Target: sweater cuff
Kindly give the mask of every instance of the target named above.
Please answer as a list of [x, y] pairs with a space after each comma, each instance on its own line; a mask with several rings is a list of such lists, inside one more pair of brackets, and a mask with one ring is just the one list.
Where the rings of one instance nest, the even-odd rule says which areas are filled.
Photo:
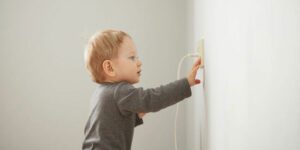
[[187, 78], [183, 78], [182, 80], [181, 78], [182, 84], [185, 90], [182, 91], [182, 96], [183, 94], [184, 98], [190, 97], [192, 95], [191, 88], [190, 86]]

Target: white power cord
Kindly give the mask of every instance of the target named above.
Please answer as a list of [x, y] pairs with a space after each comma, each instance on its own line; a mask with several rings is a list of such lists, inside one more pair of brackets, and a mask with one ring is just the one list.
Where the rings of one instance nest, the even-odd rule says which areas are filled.
[[[177, 70], [177, 79], [181, 78], [180, 77], [180, 73], [182, 64], [185, 59], [185, 58], [190, 57], [199, 57], [199, 54], [197, 53], [188, 53], [187, 55], [183, 56], [179, 62]], [[179, 103], [177, 103], [176, 106], [175, 118], [174, 127], [174, 136], [175, 146], [175, 150], [178, 150], [177, 145], [177, 123], [178, 113], [179, 107]]]

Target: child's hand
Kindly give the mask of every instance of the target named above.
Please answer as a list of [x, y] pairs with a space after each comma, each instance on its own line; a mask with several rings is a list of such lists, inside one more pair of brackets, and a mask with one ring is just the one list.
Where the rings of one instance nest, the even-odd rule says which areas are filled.
[[142, 119], [142, 117], [147, 113], [140, 112], [142, 113], [138, 113], [139, 118]]
[[193, 66], [193, 67], [187, 78], [190, 86], [192, 86], [200, 83], [201, 81], [199, 79], [195, 79], [197, 71], [199, 68], [201, 63], [201, 59], [199, 59], [201, 58], [197, 59]]

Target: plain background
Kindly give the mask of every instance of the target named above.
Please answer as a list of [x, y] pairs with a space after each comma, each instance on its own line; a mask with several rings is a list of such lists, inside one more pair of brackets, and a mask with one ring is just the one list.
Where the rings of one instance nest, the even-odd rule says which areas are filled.
[[[178, 61], [186, 52], [187, 34], [187, 3], [182, 0], [153, 0], [149, 1], [131, 0], [124, 1], [120, 0], [82, 0], [72, 1], [50, 0], [43, 1], [35, 0], [20, 1], [16, 0], [0, 0], [0, 66], [1, 70], [0, 87], [0, 149], [11, 150], [23, 149], [40, 150], [62, 149], [67, 150], [81, 149], [84, 127], [88, 117], [90, 97], [96, 86], [89, 78], [83, 63], [83, 53], [84, 47], [91, 35], [100, 29], [111, 28], [121, 29], [129, 33], [133, 38], [137, 46], [140, 57], [143, 63], [143, 70], [141, 80], [137, 87], [142, 86], [146, 88], [155, 87], [175, 80]], [[174, 148], [173, 132], [175, 107], [173, 106], [156, 113], [149, 113], [144, 118], [144, 125], [136, 128], [133, 143], [132, 149], [155, 150], [169, 150]], [[185, 146], [185, 127], [184, 106], [180, 110], [178, 130], [178, 145], [181, 150]]]

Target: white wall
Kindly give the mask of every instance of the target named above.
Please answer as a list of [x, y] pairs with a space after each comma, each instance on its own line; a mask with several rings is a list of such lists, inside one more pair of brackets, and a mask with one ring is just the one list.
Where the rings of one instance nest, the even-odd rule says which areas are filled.
[[[186, 116], [187, 120], [186, 127], [186, 148], [184, 149], [191, 150], [199, 150], [205, 149], [206, 140], [207, 124], [204, 120], [206, 120], [206, 103], [204, 99], [204, 88], [203, 90], [204, 76], [203, 77], [204, 70], [200, 68], [197, 74], [197, 78], [201, 80], [202, 84], [192, 87], [192, 95], [191, 100], [187, 101], [185, 106], [186, 108]], [[188, 18], [187, 16], [188, 22], [188, 30], [187, 28], [188, 35], [187, 40], [188, 48], [188, 52], [191, 53], [197, 52], [197, 48], [199, 43], [199, 40], [204, 37], [203, 28], [202, 4], [202, 1], [192, 0], [187, 1], [188, 10], [187, 8]], [[192, 65], [194, 59], [187, 59], [188, 67]]]
[[[206, 59], [206, 88], [208, 115], [208, 150], [280, 150], [285, 149], [292, 150], [296, 150], [300, 149], [300, 78], [300, 41], [300, 1], [294, 0], [243, 0], [245, 1], [233, 0], [224, 1], [218, 0], [195, 0], [194, 2], [202, 5], [197, 7], [200, 12], [195, 14], [195, 25], [200, 24], [200, 26], [195, 26], [195, 30], [203, 32], [194, 32], [194, 34], [201, 34], [205, 37]], [[203, 101], [200, 94], [195, 100]], [[198, 118], [202, 117], [198, 114]]]
[[[178, 61], [185, 52], [186, 48], [186, 3], [182, 0], [153, 0], [149, 1], [129, 0], [125, 1], [109, 0], [94, 1], [90, 0], [73, 1], [51, 0], [46, 1], [30, 0], [25, 1], [11, 0], [1, 0], [0, 5], [0, 98], [0, 149], [11, 150], [23, 149], [40, 150], [81, 149], [84, 126], [88, 117], [89, 99], [96, 85], [91, 82], [83, 65], [83, 49], [89, 37], [97, 30], [110, 27], [122, 29], [128, 32], [134, 39], [143, 63], [143, 74], [140, 82], [137, 86], [152, 87], [175, 80]], [[175, 107], [171, 107], [157, 113], [147, 114], [144, 119], [145, 125], [136, 128], [132, 149], [154, 150], [170, 150], [174, 148], [173, 135], [173, 124]], [[185, 147], [184, 129], [185, 127], [184, 108], [180, 108], [178, 142], [179, 150]]]

